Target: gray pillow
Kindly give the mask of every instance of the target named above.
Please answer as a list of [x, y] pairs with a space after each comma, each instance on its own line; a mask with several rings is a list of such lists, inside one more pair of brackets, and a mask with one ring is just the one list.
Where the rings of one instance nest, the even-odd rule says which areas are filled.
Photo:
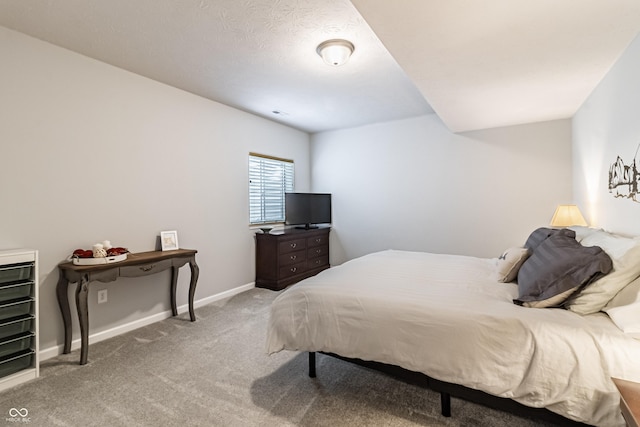
[[553, 307], [560, 306], [575, 292], [612, 270], [612, 262], [609, 256], [598, 246], [584, 247], [567, 233], [550, 233], [536, 248], [520, 269], [517, 276], [519, 295], [514, 303], [530, 307]]
[[560, 229], [554, 229], [542, 227], [533, 231], [528, 238], [525, 243], [524, 247], [528, 249], [532, 252], [545, 240], [550, 236], [558, 234], [573, 238], [575, 238], [576, 234], [575, 231], [566, 228]]

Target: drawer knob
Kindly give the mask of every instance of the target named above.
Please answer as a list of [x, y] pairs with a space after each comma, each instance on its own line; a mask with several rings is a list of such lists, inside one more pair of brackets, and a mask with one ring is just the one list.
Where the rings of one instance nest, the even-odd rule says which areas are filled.
[[298, 255], [291, 255], [290, 258], [292, 260], [296, 260], [297, 256]]
[[316, 252], [316, 254], [318, 254], [322, 253], [322, 250], [321, 249], [317, 249]]
[[316, 238], [315, 241], [317, 243], [319, 243], [323, 240], [320, 238]]
[[297, 271], [297, 267], [292, 267], [290, 270], [290, 271], [295, 273]]
[[316, 264], [320, 264], [320, 260], [316, 260], [315, 263]]
[[145, 272], [147, 272], [151, 270], [155, 266], [151, 265], [150, 266], [146, 266], [140, 267], [140, 271], [141, 270]]
[[297, 243], [291, 243], [290, 246], [291, 248], [295, 248], [297, 245]]

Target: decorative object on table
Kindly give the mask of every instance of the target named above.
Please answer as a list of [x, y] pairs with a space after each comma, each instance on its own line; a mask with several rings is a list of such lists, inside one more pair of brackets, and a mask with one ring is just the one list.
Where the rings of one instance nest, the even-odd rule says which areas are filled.
[[173, 250], [179, 249], [177, 231], [173, 230], [171, 231], [161, 231], [160, 236], [161, 243], [161, 247], [162, 251]]
[[[71, 258], [74, 265], [90, 265], [105, 264], [122, 261], [128, 258], [127, 257], [128, 249], [121, 247], [112, 247], [110, 241], [105, 241], [102, 243], [97, 243], [93, 245], [91, 250], [77, 249], [72, 253]], [[104, 247], [107, 242], [108, 249]]]
[[103, 244], [99, 243], [93, 245], [93, 257], [96, 258], [105, 258], [107, 257], [107, 253], [105, 249], [104, 248]]
[[274, 227], [261, 227], [260, 230], [265, 234], [269, 234], [270, 232], [273, 228]]

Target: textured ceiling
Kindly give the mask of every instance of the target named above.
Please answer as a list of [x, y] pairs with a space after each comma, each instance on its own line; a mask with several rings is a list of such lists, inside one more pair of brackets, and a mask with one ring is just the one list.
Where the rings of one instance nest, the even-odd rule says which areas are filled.
[[393, 0], [393, 7], [388, 0], [352, 0], [354, 4], [440, 117], [452, 131], [456, 132], [567, 118], [571, 118], [640, 30], [640, 0]]
[[[0, 5], [0, 25], [201, 96], [310, 132], [350, 127], [433, 112], [426, 101], [348, 0], [27, 0], [1, 0]], [[341, 67], [328, 67], [316, 53], [317, 44], [332, 38], [346, 38], [356, 46], [350, 62]]]
[[[344, 128], [436, 112], [450, 129], [456, 132], [571, 117], [640, 30], [640, 0], [352, 0], [272, 0], [0, 0], [0, 25], [184, 90], [310, 132]], [[318, 43], [331, 38], [346, 38], [355, 44], [355, 53], [346, 65], [335, 68], [325, 65], [315, 52]]]

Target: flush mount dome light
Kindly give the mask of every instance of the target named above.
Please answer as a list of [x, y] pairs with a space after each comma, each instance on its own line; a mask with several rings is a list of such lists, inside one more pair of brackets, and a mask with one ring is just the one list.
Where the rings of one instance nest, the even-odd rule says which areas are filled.
[[333, 66], [340, 66], [347, 62], [354, 50], [354, 45], [349, 41], [341, 39], [333, 39], [322, 42], [317, 48], [316, 51], [323, 59], [326, 64]]

